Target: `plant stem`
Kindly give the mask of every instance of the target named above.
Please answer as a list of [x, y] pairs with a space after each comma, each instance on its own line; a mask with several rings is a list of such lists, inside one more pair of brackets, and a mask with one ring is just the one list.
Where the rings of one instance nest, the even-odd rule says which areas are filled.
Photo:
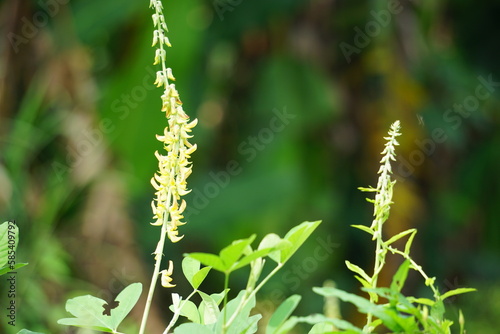
[[[223, 323], [225, 324], [227, 312], [228, 295], [229, 281], [229, 273], [225, 273], [224, 287], [224, 291], [228, 291], [224, 294], [223, 308], [224, 312], [223, 317]], [[227, 328], [225, 327], [227, 326], [222, 326], [222, 334], [225, 334]]]
[[[391, 247], [387, 248], [393, 253], [399, 254], [400, 255], [404, 258], [408, 260], [413, 268], [420, 273], [423, 278], [424, 278], [426, 282], [430, 280], [430, 279], [427, 274], [423, 271], [422, 267], [415, 262], [409, 255], [395, 248]], [[437, 289], [434, 285], [434, 284], [429, 285], [429, 286], [432, 290], [436, 299], [439, 299], [440, 297], [439, 291]]]
[[283, 267], [284, 263], [278, 263], [278, 264], [259, 284], [249, 295], [244, 297], [242, 301], [233, 314], [227, 323], [224, 324], [223, 329], [223, 333], [225, 333], [225, 330], [230, 326], [237, 316], [238, 314], [241, 310], [256, 293], [264, 286], [271, 277]]
[[[154, 293], [160, 270], [161, 261], [162, 259], [164, 246], [167, 233], [167, 225], [169, 214], [167, 209], [163, 217], [163, 220], [159, 242], [155, 251], [153, 254], [155, 254], [155, 264], [150, 286], [144, 311], [141, 323], [139, 334], [144, 334], [147, 321]], [[171, 203], [171, 193], [169, 190], [167, 197], [166, 203], [169, 204]]]
[[[380, 233], [377, 237], [375, 257], [374, 272], [371, 281], [371, 287], [376, 289], [378, 281], [378, 277], [384, 262], [384, 260], [380, 255], [383, 250], [383, 242], [381, 238]], [[373, 317], [372, 313], [369, 312], [367, 315], [367, 322], [364, 330], [368, 329], [370, 334], [372, 330], [368, 325], [372, 323]], [[375, 303], [375, 299], [372, 294], [369, 294], [370, 300], [371, 303]]]
[[169, 330], [175, 325], [180, 314], [180, 312], [186, 303], [186, 302], [190, 300], [194, 294], [199, 290], [195, 289], [180, 305], [178, 310], [175, 312], [171, 320], [163, 333], [164, 334], [168, 334]]

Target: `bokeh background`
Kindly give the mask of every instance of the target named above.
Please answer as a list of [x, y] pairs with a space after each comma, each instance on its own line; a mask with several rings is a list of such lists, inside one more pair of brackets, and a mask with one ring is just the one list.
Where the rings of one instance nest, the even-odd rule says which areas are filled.
[[[383, 138], [392, 122], [401, 119], [403, 135], [394, 169], [397, 182], [392, 214], [386, 228], [388, 236], [413, 226], [419, 229], [412, 253], [443, 290], [467, 286], [478, 287], [478, 292], [449, 300], [449, 317], [456, 320], [459, 308], [463, 309], [469, 333], [494, 334], [500, 326], [498, 312], [500, 305], [500, 176], [499, 94], [500, 90], [498, 2], [462, 0], [367, 1], [303, 0], [166, 0], [164, 5], [172, 48], [168, 50], [168, 65], [172, 67], [186, 112], [199, 120], [193, 140], [197, 145], [186, 214], [189, 223], [181, 228], [184, 239], [164, 252], [176, 262], [175, 282], [181, 295], [189, 292], [179, 268], [183, 253], [195, 251], [216, 252], [234, 239], [274, 232], [281, 235], [302, 221], [323, 219], [323, 224], [261, 295], [261, 310], [268, 313], [280, 299], [295, 292], [304, 295], [297, 315], [321, 312], [323, 301], [310, 290], [330, 278], [346, 291], [359, 292], [358, 284], [344, 266], [346, 259], [368, 269], [373, 265], [373, 246], [368, 236], [349, 225], [371, 223], [372, 207], [356, 187], [375, 185]], [[150, 225], [153, 190], [149, 182], [158, 165], [153, 153], [161, 148], [154, 135], [162, 132], [167, 120], [159, 110], [161, 90], [153, 88], [154, 77], [151, 11], [146, 0], [10, 0], [0, 3], [0, 220], [15, 219], [22, 231], [17, 260], [31, 263], [17, 273], [17, 327], [10, 328], [2, 314], [1, 333], [15, 333], [22, 328], [49, 333], [77, 333], [55, 324], [58, 318], [66, 317], [65, 299], [88, 293], [110, 300], [128, 283], [140, 281], [147, 288], [152, 270], [152, 254], [158, 238], [158, 229]], [[170, 291], [157, 291], [149, 332], [160, 333], [169, 319]], [[406, 293], [425, 296], [429, 293], [417, 276], [410, 277]], [[142, 310], [137, 306], [121, 331], [135, 332]], [[213, 274], [203, 287], [210, 292], [221, 291], [221, 277]], [[399, 262], [393, 258], [381, 283], [386, 285]], [[233, 278], [233, 290], [244, 288], [244, 273]], [[343, 316], [354, 322], [359, 321], [351, 308], [342, 308]], [[4, 282], [0, 283], [0, 307], [4, 310], [6, 295]]]

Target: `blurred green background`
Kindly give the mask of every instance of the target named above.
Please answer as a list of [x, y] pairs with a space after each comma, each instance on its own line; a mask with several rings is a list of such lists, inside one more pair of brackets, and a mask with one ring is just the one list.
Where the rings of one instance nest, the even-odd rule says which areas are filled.
[[[371, 223], [372, 208], [357, 187], [376, 184], [379, 157], [389, 125], [399, 118], [403, 133], [394, 170], [397, 183], [392, 214], [386, 230], [389, 235], [414, 226], [419, 230], [412, 254], [444, 291], [470, 285], [480, 291], [450, 300], [450, 317], [456, 319], [459, 307], [463, 309], [469, 333], [493, 334], [500, 325], [496, 310], [500, 307], [500, 178], [497, 173], [500, 164], [499, 99], [500, 86], [498, 1], [452, 1], [218, 0], [166, 0], [164, 4], [171, 44], [167, 57], [187, 113], [199, 120], [192, 139], [197, 145], [186, 213], [188, 224], [180, 228], [185, 238], [164, 252], [177, 263], [174, 279], [181, 295], [189, 292], [180, 270], [182, 253], [195, 251], [216, 252], [234, 239], [274, 232], [281, 235], [302, 221], [323, 219], [323, 225], [262, 294], [260, 308], [267, 314], [281, 298], [297, 292], [304, 296], [297, 314], [304, 315], [321, 311], [323, 301], [310, 290], [331, 278], [343, 289], [358, 291], [358, 285], [344, 265], [346, 259], [368, 269], [372, 266], [373, 246], [369, 238], [349, 225]], [[15, 333], [22, 328], [49, 333], [77, 333], [55, 324], [63, 316], [65, 299], [88, 293], [110, 300], [126, 285], [140, 280], [147, 288], [152, 270], [152, 252], [158, 240], [158, 229], [150, 225], [153, 190], [149, 181], [158, 166], [153, 151], [162, 149], [154, 134], [162, 133], [167, 121], [159, 110], [161, 90], [153, 87], [154, 76], [151, 13], [147, 1], [123, 0], [13, 0], [0, 3], [2, 43], [0, 49], [0, 220], [15, 219], [21, 230], [18, 261], [31, 263], [17, 274], [17, 322], [14, 330], [1, 315], [0, 332]], [[151, 334], [161, 332], [169, 318], [170, 291], [157, 291], [151, 322]], [[417, 275], [409, 280], [406, 293], [428, 295]], [[121, 330], [135, 332], [142, 311], [138, 306]], [[204, 287], [209, 292], [221, 291], [221, 278], [214, 274]], [[394, 259], [381, 283], [386, 285], [399, 262]], [[243, 274], [233, 277], [233, 290], [244, 288]], [[7, 301], [4, 281], [0, 285], [0, 310]], [[347, 307], [342, 315], [356, 323], [356, 315]]]

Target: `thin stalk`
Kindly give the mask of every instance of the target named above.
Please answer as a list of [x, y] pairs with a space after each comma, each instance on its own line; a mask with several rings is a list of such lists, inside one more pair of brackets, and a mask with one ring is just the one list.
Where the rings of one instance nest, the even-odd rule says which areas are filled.
[[171, 320], [166, 328], [163, 333], [164, 334], [168, 334], [169, 330], [175, 325], [180, 314], [180, 309], [181, 311], [187, 301], [189, 301], [198, 290], [196, 289], [184, 300], [183, 300], [179, 307], [179, 312], [176, 311], [173, 316]]
[[[423, 271], [422, 267], [415, 262], [409, 255], [399, 250], [389, 246], [389, 250], [393, 253], [399, 254], [400, 255], [409, 261], [411, 265], [415, 270], [419, 272], [426, 282], [430, 280], [430, 279], [427, 274]], [[440, 295], [439, 292], [433, 284], [429, 285], [429, 286], [433, 292], [436, 299], [440, 299]]]
[[[150, 286], [144, 311], [141, 323], [139, 334], [144, 334], [149, 313], [154, 293], [160, 270], [161, 262], [163, 255], [163, 251], [166, 237], [167, 233], [167, 225], [169, 214], [167, 209], [163, 217], [163, 221], [161, 230], [160, 239], [156, 249], [154, 253], [155, 255], [155, 264]], [[171, 203], [171, 193], [169, 190], [167, 198], [166, 203]]]
[[[373, 202], [374, 206], [374, 219], [370, 227], [374, 231], [372, 240], [376, 240], [375, 262], [373, 274], [370, 280], [370, 284], [372, 288], [377, 288], [378, 277], [384, 266], [388, 246], [383, 239], [383, 225], [389, 217], [390, 207], [392, 203], [393, 187], [396, 181], [391, 181], [390, 175], [392, 172], [390, 160], [395, 160], [394, 153], [394, 147], [398, 144], [395, 138], [400, 135], [399, 132], [400, 123], [397, 121], [391, 125], [389, 133], [390, 137], [384, 137], [387, 141], [385, 148], [382, 152], [383, 156], [378, 174], [380, 174], [376, 189], [370, 188], [361, 190], [366, 191], [377, 191]], [[367, 318], [367, 322], [363, 330], [366, 333], [370, 333], [374, 330], [370, 325], [373, 320], [373, 314], [368, 311]], [[369, 293], [370, 301], [374, 305], [378, 300], [378, 296], [373, 293]]]
[[[227, 311], [228, 295], [228, 291], [224, 295], [223, 308], [224, 312], [223, 317], [224, 321], [222, 322], [225, 323], [226, 319]], [[225, 273], [224, 286], [224, 292], [225, 290], [226, 292], [229, 287], [229, 273]], [[222, 329], [222, 333], [225, 334], [227, 328], [225, 327], [227, 326], [223, 326]]]
[[[383, 251], [383, 243], [381, 239], [380, 234], [377, 238], [375, 257], [374, 272], [371, 280], [371, 284], [372, 288], [376, 288], [377, 287], [378, 279], [379, 274], [383, 265], [383, 261], [381, 261], [380, 253]], [[370, 334], [372, 330], [368, 327], [371, 323], [373, 319], [373, 315], [369, 312], [367, 315], [367, 322], [365, 328], [365, 329], [369, 329]], [[369, 294], [371, 304], [372, 303], [376, 303], [372, 294]]]
[[241, 310], [256, 293], [264, 286], [271, 277], [283, 267], [284, 263], [279, 263], [259, 284], [249, 295], [242, 299], [242, 303], [240, 303], [235, 311], [229, 320], [223, 327], [223, 331], [225, 334], [225, 330], [230, 326], [237, 316], [238, 314]]

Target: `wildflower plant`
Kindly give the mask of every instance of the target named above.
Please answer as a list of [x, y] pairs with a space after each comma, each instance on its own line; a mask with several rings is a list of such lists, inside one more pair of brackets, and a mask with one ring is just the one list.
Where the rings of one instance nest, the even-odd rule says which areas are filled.
[[188, 115], [184, 112], [180, 98], [174, 84], [169, 81], [175, 81], [171, 68], [166, 67], [166, 47], [172, 47], [166, 34], [168, 30], [163, 13], [163, 8], [161, 0], [151, 0], [150, 6], [155, 11], [152, 16], [154, 28], [152, 46], [157, 46], [154, 59], [154, 65], [160, 64], [161, 68], [157, 73], [155, 85], [164, 89], [161, 99], [162, 103], [161, 111], [165, 113], [168, 123], [162, 135], [157, 135], [157, 139], [162, 143], [167, 155], [154, 152], [159, 164], [159, 170], [150, 181], [156, 191], [155, 198], [152, 202], [152, 208], [155, 220], [152, 225], [161, 227], [160, 239], [154, 252], [155, 265], [141, 325], [140, 334], [144, 333], [147, 319], [158, 277], [161, 275], [161, 282], [164, 287], [170, 288], [176, 286], [172, 282], [173, 264], [170, 260], [168, 269], [160, 270], [166, 236], [173, 243], [180, 241], [183, 236], [179, 236], [178, 227], [185, 224], [182, 214], [186, 207], [186, 202], [181, 197], [189, 193], [186, 181], [192, 171], [192, 165], [189, 160], [192, 154], [196, 149], [196, 145], [191, 144], [188, 140], [192, 137], [190, 133], [197, 123], [196, 119], [190, 122]]
[[[292, 315], [300, 300], [301, 295], [291, 295], [278, 306], [265, 325], [265, 334], [286, 334], [299, 323], [312, 325], [309, 334], [340, 332], [345, 333], [373, 333], [377, 328], [384, 327], [392, 333], [450, 333], [452, 322], [444, 318], [444, 301], [447, 297], [475, 290], [466, 288], [455, 289], [441, 295], [434, 282], [410, 256], [410, 248], [416, 233], [416, 229], [409, 229], [385, 240], [382, 231], [389, 216], [395, 182], [391, 178], [392, 173], [391, 162], [395, 160], [396, 137], [400, 135], [400, 121], [391, 126], [385, 147], [383, 151], [377, 188], [360, 188], [361, 190], [375, 193], [375, 198], [367, 200], [374, 204], [374, 218], [371, 226], [353, 225], [359, 229], [368, 233], [376, 243], [374, 270], [372, 276], [356, 265], [346, 261], [347, 266], [363, 286], [362, 290], [368, 293], [368, 299], [328, 286], [312, 289], [317, 293], [327, 298], [328, 312], [301, 317]], [[193, 291], [186, 297], [172, 292], [171, 318], [163, 333], [186, 334], [198, 333], [207, 334], [251, 334], [256, 332], [262, 314], [251, 314], [256, 304], [256, 295], [263, 287], [288, 261], [319, 225], [321, 221], [299, 223], [282, 238], [273, 233], [264, 236], [256, 247], [252, 246], [257, 235], [234, 241], [217, 254], [203, 253], [186, 253], [182, 262], [182, 272]], [[164, 91], [161, 97], [161, 111], [165, 113], [167, 124], [163, 133], [156, 138], [163, 144], [164, 153], [154, 152], [158, 162], [158, 170], [150, 181], [155, 190], [155, 197], [152, 202], [153, 220], [152, 225], [160, 228], [159, 241], [153, 253], [155, 262], [139, 332], [144, 334], [157, 282], [166, 288], [175, 288], [172, 276], [175, 264], [169, 259], [167, 268], [162, 269], [163, 250], [167, 239], [174, 243], [184, 238], [179, 233], [179, 227], [185, 224], [183, 213], [187, 205], [183, 197], [188, 193], [187, 180], [192, 171], [191, 155], [196, 149], [196, 145], [190, 143], [191, 132], [198, 121], [191, 121], [185, 112], [174, 84], [175, 79], [170, 68], [166, 67], [166, 48], [170, 46], [161, 0], [151, 0], [150, 5], [153, 10], [153, 46], [156, 46], [154, 64], [160, 67], [157, 72], [155, 84]], [[142, 292], [142, 283], [131, 283], [110, 303], [90, 295], [72, 298], [67, 301], [65, 309], [75, 317], [58, 320], [59, 324], [86, 328], [97, 331], [119, 334], [118, 327], [137, 302]], [[408, 297], [400, 293], [411, 268], [419, 273], [433, 292], [433, 299]], [[361, 329], [339, 317], [336, 300], [352, 302], [367, 318], [366, 325]], [[404, 261], [394, 275], [390, 288], [378, 287], [378, 279], [386, 263], [386, 256], [388, 252], [402, 256]], [[220, 272], [224, 277], [224, 283], [216, 293], [204, 293], [199, 287], [211, 272]], [[230, 288], [230, 280], [232, 273], [243, 268], [247, 269], [248, 277], [245, 289], [233, 292]], [[405, 250], [396, 249], [392, 243], [406, 237]], [[460, 333], [464, 333], [463, 316], [460, 320]], [[5, 237], [1, 234], [5, 224], [0, 226], [0, 240]], [[4, 258], [2, 251], [0, 246], [0, 260]]]
[[[169, 333], [181, 316], [186, 318], [189, 322], [176, 327], [174, 332], [179, 334], [204, 333], [255, 333], [261, 315], [249, 315], [256, 302], [256, 294], [272, 276], [278, 272], [318, 226], [320, 221], [303, 223], [293, 228], [282, 238], [275, 234], [266, 235], [254, 250], [251, 245], [256, 236], [234, 241], [218, 254], [198, 253], [187, 254], [182, 263], [182, 270], [193, 291], [185, 298], [173, 292], [171, 310], [174, 314], [163, 333]], [[169, 261], [168, 268], [161, 270], [164, 246], [167, 238], [175, 244], [184, 237], [179, 235], [178, 226], [185, 225], [183, 214], [187, 203], [181, 198], [189, 192], [186, 181], [192, 171], [191, 156], [197, 147], [189, 142], [190, 134], [197, 121], [190, 121], [183, 109], [179, 94], [171, 81], [175, 80], [171, 69], [166, 67], [166, 48], [171, 46], [166, 34], [167, 30], [161, 0], [151, 0], [150, 5], [153, 9], [153, 46], [157, 46], [154, 59], [154, 65], [161, 65], [156, 77], [155, 84], [163, 89], [161, 110], [165, 113], [168, 123], [162, 135], [158, 135], [157, 139], [162, 143], [166, 153], [155, 152], [159, 167], [150, 182], [156, 191], [152, 206], [154, 221], [150, 224], [161, 228], [159, 241], [153, 254], [155, 261], [154, 269], [139, 332], [145, 334], [147, 321], [157, 281], [160, 280], [163, 287], [172, 288], [176, 286], [172, 281], [173, 262]], [[136, 303], [142, 290], [142, 283], [133, 283], [124, 289], [118, 296], [113, 304], [116, 308], [110, 309], [104, 300], [89, 295], [77, 297], [67, 301], [65, 309], [76, 317], [58, 320], [59, 324], [81, 327], [112, 333], [118, 333], [117, 328]], [[247, 286], [233, 298], [229, 298], [229, 280], [231, 273], [243, 267], [250, 267]], [[198, 289], [200, 285], [212, 269], [225, 275], [224, 285], [220, 293], [208, 294]], [[266, 262], [266, 257], [276, 266], [261, 280], [261, 274]], [[190, 300], [198, 294], [202, 301], [197, 305]], [[280, 325], [282, 314], [278, 314], [273, 320]], [[270, 327], [269, 334], [278, 333], [278, 328]]]
[[[355, 277], [363, 286], [362, 290], [368, 293], [368, 299], [331, 287], [313, 288], [314, 291], [326, 297], [335, 297], [353, 304], [357, 307], [359, 312], [366, 314], [366, 324], [363, 329], [348, 326], [344, 327], [346, 333], [373, 333], [379, 326], [384, 327], [394, 333], [451, 333], [452, 321], [445, 318], [445, 307], [443, 302], [446, 298], [476, 290], [471, 288], [458, 288], [441, 294], [435, 284], [435, 277], [429, 277], [422, 268], [411, 258], [410, 253], [411, 245], [418, 230], [409, 229], [399, 233], [385, 241], [383, 234], [383, 226], [389, 217], [390, 209], [392, 203], [393, 189], [396, 181], [391, 179], [392, 172], [391, 161], [395, 161], [395, 148], [398, 144], [396, 137], [400, 135], [400, 122], [397, 121], [391, 125], [384, 149], [382, 153], [381, 165], [378, 172], [379, 176], [377, 187], [358, 188], [362, 191], [375, 193], [375, 199], [367, 199], [374, 207], [374, 218], [370, 226], [358, 225], [353, 226], [371, 235], [376, 244], [373, 274], [370, 275], [360, 267], [348, 261], [344, 261], [350, 270], [355, 273]], [[406, 297], [401, 292], [410, 270], [416, 271], [423, 277], [425, 285], [432, 291], [433, 299], [426, 298]], [[378, 279], [386, 263], [386, 256], [388, 252], [400, 255], [404, 260], [394, 275], [390, 287], [378, 287]], [[395, 241], [408, 237], [403, 251], [393, 246]], [[459, 323], [460, 327], [460, 333], [464, 333], [464, 320], [460, 311]], [[384, 299], [388, 303], [379, 303], [379, 299]]]

